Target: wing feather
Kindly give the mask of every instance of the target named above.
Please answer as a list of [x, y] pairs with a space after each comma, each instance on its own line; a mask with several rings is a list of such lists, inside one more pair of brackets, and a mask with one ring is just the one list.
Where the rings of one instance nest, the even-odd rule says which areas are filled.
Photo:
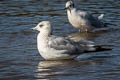
[[50, 47], [57, 50], [65, 50], [66, 52], [66, 54], [77, 55], [75, 54], [79, 55], [77, 54], [82, 54], [85, 50], [89, 50], [87, 49], [91, 47], [91, 48], [93, 47], [89, 44], [92, 42], [86, 41], [82, 41], [76, 42], [72, 40], [67, 37], [63, 37], [51, 36], [49, 39], [48, 43], [49, 47]]
[[84, 22], [85, 26], [99, 27], [104, 27], [104, 23], [97, 18], [95, 17], [91, 14], [85, 11], [78, 10], [77, 12], [82, 19], [84, 19]]

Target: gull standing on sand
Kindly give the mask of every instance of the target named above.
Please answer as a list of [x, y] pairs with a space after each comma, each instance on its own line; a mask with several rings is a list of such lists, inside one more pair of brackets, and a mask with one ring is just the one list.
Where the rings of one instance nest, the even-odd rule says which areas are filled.
[[73, 26], [79, 30], [80, 32], [84, 32], [93, 30], [95, 28], [101, 28], [107, 26], [101, 21], [103, 18], [104, 14], [102, 14], [97, 18], [92, 16], [92, 14], [89, 14], [89, 13], [85, 11], [79, 10], [76, 9], [74, 4], [72, 0], [68, 0], [70, 1], [67, 1], [65, 10], [66, 8], [67, 10], [67, 14], [69, 22], [73, 25], [71, 26]]
[[49, 21], [43, 21], [39, 23], [36, 27], [32, 28], [34, 30], [38, 30], [39, 32], [38, 36], [37, 37], [37, 44], [38, 50], [40, 54], [44, 59], [49, 60], [57, 60], [68, 59], [72, 59], [85, 52], [87, 53], [88, 52], [102, 51], [105, 50], [103, 47], [99, 46], [95, 46], [91, 44], [91, 41], [84, 41], [76, 42], [72, 40], [67, 37], [60, 37], [52, 35], [51, 34], [52, 30], [51, 29], [51, 25]]

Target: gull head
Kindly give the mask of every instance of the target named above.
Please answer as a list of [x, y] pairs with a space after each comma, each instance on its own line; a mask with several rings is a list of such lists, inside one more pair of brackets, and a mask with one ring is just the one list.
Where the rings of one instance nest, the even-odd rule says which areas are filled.
[[66, 8], [64, 9], [70, 9], [74, 8], [74, 4], [72, 0], [70, 0], [66, 2]]
[[32, 28], [34, 30], [40, 31], [40, 33], [46, 33], [50, 34], [51, 32], [51, 25], [50, 21], [43, 21], [39, 23], [38, 23], [36, 27]]

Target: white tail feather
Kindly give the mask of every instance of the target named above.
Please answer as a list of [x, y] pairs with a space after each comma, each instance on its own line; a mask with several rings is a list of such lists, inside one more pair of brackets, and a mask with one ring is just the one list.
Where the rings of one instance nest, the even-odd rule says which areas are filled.
[[105, 14], [100, 14], [102, 15], [98, 16], [98, 19], [101, 20], [103, 19], [104, 15]]

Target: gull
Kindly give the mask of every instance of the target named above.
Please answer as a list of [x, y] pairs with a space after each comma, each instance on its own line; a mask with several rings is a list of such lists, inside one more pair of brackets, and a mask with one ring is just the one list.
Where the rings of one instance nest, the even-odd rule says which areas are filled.
[[31, 29], [39, 31], [37, 38], [37, 47], [40, 54], [45, 60], [58, 60], [69, 59], [73, 59], [79, 55], [83, 53], [94, 52], [107, 50], [100, 46], [96, 46], [92, 44], [92, 41], [88, 41], [84, 40], [82, 42], [82, 40], [78, 42], [79, 41], [74, 41], [68, 37], [63, 37], [52, 35], [51, 36], [52, 28], [51, 30], [51, 25], [50, 21], [43, 21], [41, 22], [35, 27]]
[[77, 10], [77, 8], [75, 8], [75, 6], [72, 0], [70, 0], [66, 2], [66, 5], [65, 9], [67, 10], [67, 14], [69, 22], [73, 25], [71, 26], [73, 26], [81, 32], [87, 32], [91, 31], [96, 28], [101, 28], [106, 26], [106, 24], [102, 22], [102, 20], [104, 16], [104, 14], [102, 14], [99, 16], [97, 17], [99, 18], [97, 18], [93, 16], [91, 16], [93, 15], [85, 11], [81, 10]]

